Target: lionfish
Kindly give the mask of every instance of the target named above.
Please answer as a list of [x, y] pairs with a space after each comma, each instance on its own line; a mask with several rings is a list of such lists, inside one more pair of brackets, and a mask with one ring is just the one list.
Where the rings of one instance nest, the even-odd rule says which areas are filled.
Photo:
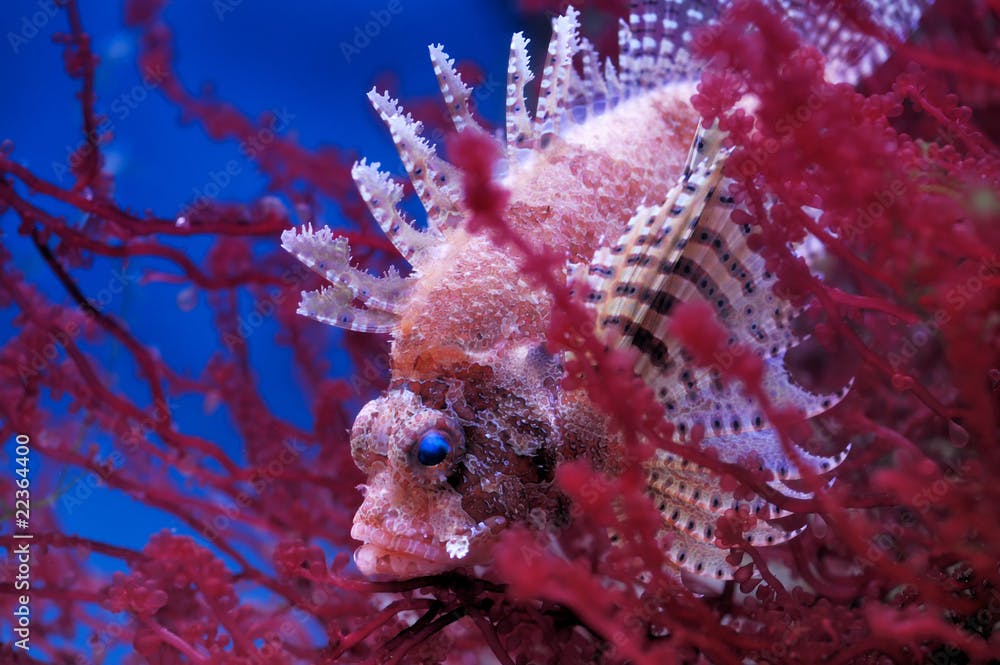
[[[579, 34], [579, 13], [571, 7], [553, 21], [533, 115], [525, 93], [534, 77], [523, 33], [513, 35], [507, 77], [505, 138], [494, 137], [504, 151], [501, 183], [509, 192], [505, 221], [524, 238], [567, 256], [567, 276], [583, 264], [597, 333], [611, 348], [635, 348], [635, 371], [650, 387], [681, 435], [701, 424], [705, 437], [689, 444], [714, 449], [723, 462], [738, 463], [752, 453], [773, 479], [767, 483], [786, 497], [809, 497], [785, 483], [807, 473], [829, 473], [847, 456], [820, 457], [799, 449], [797, 465], [787, 458], [775, 431], [735, 381], [723, 387], [710, 370], [695, 366], [666, 331], [677, 304], [701, 299], [709, 304], [736, 344], [753, 349], [764, 362], [763, 386], [775, 402], [815, 416], [835, 405], [846, 391], [817, 395], [792, 381], [784, 363], [785, 352], [800, 341], [789, 323], [798, 311], [774, 290], [775, 279], [748, 241], [760, 228], [734, 223], [722, 131], [702, 126], [691, 102], [702, 66], [689, 50], [693, 29], [718, 17], [728, 3], [687, 0], [633, 1], [629, 20], [620, 23], [618, 63], [601, 62], [594, 46]], [[351, 174], [374, 219], [413, 269], [406, 278], [392, 270], [380, 278], [352, 266], [348, 240], [310, 225], [282, 234], [283, 247], [330, 282], [324, 289], [303, 293], [298, 313], [347, 330], [391, 334], [391, 379], [388, 391], [362, 408], [350, 432], [353, 460], [368, 477], [350, 535], [363, 543], [353, 557], [362, 574], [386, 579], [415, 577], [488, 562], [499, 533], [510, 524], [532, 522], [540, 514], [556, 525], [567, 504], [553, 484], [555, 466], [564, 460], [584, 458], [603, 471], [615, 467], [616, 434], [583, 391], [563, 388], [561, 358], [545, 349], [552, 300], [519, 276], [517, 260], [510, 251], [467, 229], [460, 173], [421, 135], [422, 127], [394, 99], [373, 89], [367, 96], [390, 132], [413, 187], [428, 216], [424, 231], [399, 208], [404, 188], [376, 163], [355, 163]], [[730, 580], [736, 569], [715, 542], [713, 528], [726, 510], [743, 507], [762, 517], [743, 537], [757, 545], [779, 544], [799, 534], [773, 522], [789, 513], [760, 498], [737, 498], [713, 471], [661, 452], [648, 461], [648, 491], [661, 512], [674, 572], [705, 579]], [[772, 0], [771, 5], [826, 54], [828, 79], [856, 83], [888, 55], [883, 45], [794, 0]], [[456, 132], [484, 132], [470, 109], [471, 92], [440, 45], [430, 45], [430, 58]], [[901, 37], [914, 27], [923, 8], [918, 0], [869, 7], [885, 28]]]

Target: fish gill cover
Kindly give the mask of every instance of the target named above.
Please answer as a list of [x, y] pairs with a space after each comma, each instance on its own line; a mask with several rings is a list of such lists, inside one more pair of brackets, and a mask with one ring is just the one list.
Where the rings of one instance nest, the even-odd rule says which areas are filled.
[[[87, 31], [94, 4], [71, 1], [35, 4], [5, 23], [7, 45], [15, 55], [49, 33], [76, 94], [76, 139], [66, 154], [22, 155], [34, 136], [8, 136], [0, 154], [0, 303], [5, 328], [0, 359], [0, 414], [6, 465], [3, 476], [2, 661], [14, 663], [825, 663], [990, 662], [999, 657], [1000, 585], [1000, 449], [997, 441], [1000, 238], [997, 3], [938, 1], [908, 42], [885, 30], [865, 3], [816, 2], [806, 9], [884, 45], [891, 57], [856, 86], [828, 82], [820, 50], [761, 1], [738, 0], [696, 34], [690, 49], [705, 63], [692, 103], [704, 122], [725, 132], [734, 223], [760, 226], [752, 242], [812, 338], [787, 361], [808, 385], [831, 388], [854, 376], [851, 393], [817, 421], [831, 439], [808, 452], [829, 455], [852, 443], [833, 480], [806, 472], [799, 492], [780, 493], [749, 458], [736, 465], [693, 445], [704, 431], [679, 436], [653, 394], [631, 373], [633, 359], [595, 337], [592, 312], [561, 270], [565, 259], [521, 236], [504, 214], [508, 193], [495, 180], [498, 152], [482, 134], [451, 136], [443, 106], [404, 98], [458, 169], [470, 227], [509, 253], [527, 284], [550, 297], [547, 351], [564, 354], [562, 389], [583, 390], [625, 443], [620, 472], [608, 475], [581, 461], [558, 464], [553, 483], [567, 501], [565, 523], [512, 525], [495, 546], [494, 565], [395, 581], [366, 580], [352, 564], [351, 520], [361, 501], [348, 432], [360, 407], [387, 387], [387, 340], [374, 334], [340, 333], [296, 314], [301, 294], [324, 284], [279, 247], [281, 232], [309, 223], [332, 223], [349, 242], [356, 264], [375, 274], [403, 264], [354, 189], [347, 149], [302, 147], [322, 138], [297, 133], [278, 102], [254, 117], [217, 98], [210, 87], [195, 93], [174, 45], [186, 28], [162, 2], [129, 0], [123, 20], [136, 41], [142, 95], [163, 97], [213, 141], [239, 145], [240, 159], [222, 162], [193, 194], [155, 211], [120, 189], [128, 125], [118, 122], [138, 95], [105, 99], [96, 93], [116, 44], [99, 44]], [[715, 522], [715, 543], [737, 569], [733, 580], [714, 586], [676, 575], [657, 532], [662, 521], [647, 493], [645, 463], [656, 449], [711, 470], [743, 505]], [[677, 309], [669, 329], [695, 363], [755, 394], [793, 464], [801, 464], [802, 420], [766, 397], [756, 354], [728, 341], [710, 309], [694, 304]], [[353, 64], [393, 45], [378, 39], [387, 25], [418, 9], [403, 0], [350, 9], [359, 29], [334, 46], [338, 56]], [[810, 527], [777, 547], [758, 547], [744, 538], [762, 519], [745, 508], [760, 495]], [[585, 31], [604, 55], [616, 55], [617, 20], [626, 2], [578, 3]], [[227, 183], [252, 164], [265, 178], [260, 194], [232, 199]], [[522, 1], [522, 20], [538, 22], [566, 11], [566, 2]], [[465, 82], [504, 89], [484, 66], [459, 62]], [[153, 193], [172, 174], [131, 154]], [[168, 147], [191, 129], [176, 127], [176, 111], [155, 136]], [[239, 2], [219, 0], [210, 8], [222, 20], [247, 9]], [[115, 533], [142, 518], [142, 542], [130, 543]], [[498, 97], [472, 97], [489, 119]], [[320, 79], [338, 97], [365, 93]], [[5, 106], [29, 102], [9, 88]], [[194, 358], [169, 352], [178, 345], [196, 348]], [[805, 242], [808, 264], [788, 248]], [[406, 90], [390, 76], [378, 86]], [[39, 124], [33, 132], [68, 132]]]

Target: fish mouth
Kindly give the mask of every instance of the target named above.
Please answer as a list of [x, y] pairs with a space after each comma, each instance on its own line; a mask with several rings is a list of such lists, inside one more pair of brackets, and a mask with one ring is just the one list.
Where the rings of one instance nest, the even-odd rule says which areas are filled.
[[440, 573], [465, 565], [476, 565], [484, 558], [485, 542], [493, 540], [493, 536], [505, 522], [502, 518], [492, 518], [456, 535], [446, 543], [387, 532], [384, 528], [355, 523], [351, 530], [351, 537], [364, 543], [354, 552], [354, 561], [360, 571], [368, 577], [383, 579], [403, 579]]

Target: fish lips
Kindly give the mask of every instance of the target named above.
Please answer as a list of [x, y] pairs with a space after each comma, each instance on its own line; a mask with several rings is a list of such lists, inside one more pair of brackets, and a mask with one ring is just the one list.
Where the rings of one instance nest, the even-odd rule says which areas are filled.
[[500, 530], [507, 524], [505, 519], [498, 517], [492, 517], [459, 534], [444, 542], [388, 532], [384, 528], [355, 523], [351, 531], [351, 537], [364, 543], [354, 552], [354, 562], [363, 575], [373, 579], [396, 580], [438, 574], [460, 567], [485, 563], [490, 557], [492, 544]]

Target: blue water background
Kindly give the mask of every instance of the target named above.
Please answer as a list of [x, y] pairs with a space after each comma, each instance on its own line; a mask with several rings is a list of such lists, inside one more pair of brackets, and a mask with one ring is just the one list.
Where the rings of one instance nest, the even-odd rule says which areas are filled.
[[[322, 3], [314, 0], [177, 0], [163, 14], [175, 32], [176, 68], [190, 91], [210, 84], [218, 98], [233, 103], [253, 119], [268, 111], [282, 111], [289, 119], [287, 132], [306, 147], [337, 145], [401, 173], [393, 145], [363, 95], [388, 71], [398, 78], [401, 97], [433, 95], [438, 88], [427, 55], [427, 44], [441, 41], [453, 57], [476, 62], [488, 75], [504, 80], [511, 33], [522, 28], [511, 1], [373, 0]], [[80, 3], [83, 22], [101, 62], [96, 75], [97, 110], [108, 116], [115, 137], [104, 149], [107, 170], [115, 175], [115, 201], [134, 212], [152, 211], [158, 217], [173, 218], [203, 192], [213, 176], [234, 159], [241, 167], [218, 197], [224, 201], [248, 202], [263, 194], [264, 180], [235, 143], [213, 143], [198, 124], [182, 124], [179, 110], [141, 79], [136, 62], [138, 33], [124, 27], [122, 3], [93, 0]], [[82, 143], [81, 118], [76, 97], [80, 83], [64, 74], [61, 47], [52, 43], [53, 34], [69, 30], [66, 16], [47, 0], [6, 0], [0, 13], [0, 138], [13, 141], [13, 158], [45, 179], [66, 187], [73, 181], [66, 168], [69, 153]], [[90, 299], [106, 295], [102, 310], [118, 318], [140, 340], [156, 349], [173, 368], [196, 376], [219, 342], [204, 301], [188, 311], [178, 305], [184, 294], [169, 284], [144, 285], [127, 279], [119, 290], [115, 271], [121, 263], [97, 259], [91, 268], [72, 273]], [[165, 528], [192, 533], [178, 518], [135, 501], [120, 491], [92, 486], [79, 470], [63, 468], [39, 456], [32, 460], [33, 484], [40, 491], [71, 490], [80, 501], [57, 501], [57, 512], [65, 532], [140, 550], [153, 534]], [[293, 383], [288, 349], [273, 346], [274, 322], [269, 320], [251, 341], [250, 356], [268, 406], [280, 416], [308, 429], [311, 419], [300, 391]], [[10, 212], [0, 217], [0, 241], [13, 253], [16, 268], [56, 303], [71, 302], [29, 241], [17, 234], [18, 218]], [[215, 441], [236, 460], [242, 460], [239, 437], [223, 410], [207, 413], [200, 397], [176, 401], [172, 414], [183, 430]], [[86, 348], [95, 355], [115, 391], [149, 405], [148, 393], [124, 350], [107, 339]], [[482, 114], [496, 123], [503, 115], [503, 84], [479, 100]], [[96, 446], [107, 456], [112, 443], [91, 430], [79, 428], [80, 448]], [[45, 398], [56, 421], [73, 425], [80, 416], [66, 412], [66, 402]], [[78, 225], [80, 213], [38, 196], [35, 202]], [[0, 344], [15, 334], [11, 310], [0, 311]], [[185, 240], [172, 243], [200, 259], [209, 242]], [[347, 371], [336, 351], [337, 330], [330, 330], [334, 372]], [[336, 206], [327, 202], [324, 223], [343, 224]], [[13, 473], [12, 442], [3, 442], [5, 472]], [[170, 269], [166, 264], [147, 261], [131, 266]], [[121, 564], [101, 558], [97, 565], [113, 570]], [[1, 621], [0, 639], [10, 639], [6, 621]]]

